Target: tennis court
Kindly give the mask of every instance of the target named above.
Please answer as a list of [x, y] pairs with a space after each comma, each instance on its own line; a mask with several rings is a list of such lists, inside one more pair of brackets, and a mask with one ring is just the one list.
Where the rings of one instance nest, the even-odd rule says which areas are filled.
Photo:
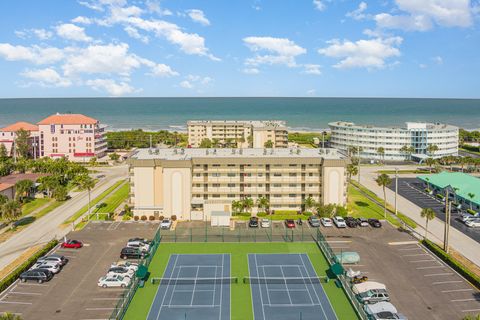
[[246, 279], [251, 285], [254, 316], [254, 320], [293, 320], [297, 319], [304, 320], [316, 319], [333, 320], [337, 319], [336, 315], [316, 273], [307, 254], [301, 253], [297, 254], [248, 254], [248, 261], [250, 278]]
[[226, 320], [230, 319], [230, 283], [235, 279], [230, 277], [230, 254], [172, 254], [169, 259], [163, 278], [152, 278], [152, 283], [158, 283], [158, 289], [148, 315], [148, 320], [175, 319], [193, 319], [208, 320], [213, 319]]

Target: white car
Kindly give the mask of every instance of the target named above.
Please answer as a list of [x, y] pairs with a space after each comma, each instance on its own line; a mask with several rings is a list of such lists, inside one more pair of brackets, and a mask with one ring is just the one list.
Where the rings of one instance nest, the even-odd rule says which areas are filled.
[[110, 268], [118, 267], [122, 267], [127, 269], [132, 270], [135, 272], [138, 270], [138, 264], [133, 262], [127, 261], [120, 261], [112, 263]]
[[139, 241], [130, 241], [128, 242], [127, 243], [127, 247], [137, 248], [138, 249], [143, 252], [149, 252], [150, 246], [147, 244], [143, 242]]
[[135, 272], [134, 270], [121, 267], [120, 267], [116, 266], [118, 267], [113, 267], [109, 269], [106, 276], [108, 277], [113, 276], [119, 276], [133, 278]]
[[110, 276], [106, 275], [108, 276], [101, 277], [98, 281], [98, 286], [101, 287], [105, 288], [112, 287], [120, 287], [124, 288], [130, 285], [131, 280], [129, 277], [125, 277], [117, 275]]
[[161, 225], [161, 229], [168, 229], [166, 230], [170, 229], [172, 223], [170, 219], [166, 218], [167, 219], [162, 220]]
[[330, 218], [322, 217], [320, 220], [323, 226], [326, 227], [332, 227], [333, 225], [332, 220]]
[[336, 228], [346, 228], [347, 226], [345, 221], [342, 217], [338, 216], [335, 216], [333, 219], [334, 224], [338, 227]]
[[473, 219], [469, 219], [464, 223], [469, 227], [480, 227], [480, 220], [479, 218], [475, 218]]
[[61, 266], [58, 264], [54, 262], [38, 262], [34, 264], [30, 270], [37, 269], [45, 269], [55, 274], [59, 273], [61, 269]]
[[467, 221], [472, 219], [479, 218], [478, 214], [474, 215], [472, 215], [468, 213], [463, 213], [461, 216], [461, 221], [465, 223]]
[[269, 228], [270, 226], [270, 220], [268, 219], [261, 219], [261, 227], [264, 228]]

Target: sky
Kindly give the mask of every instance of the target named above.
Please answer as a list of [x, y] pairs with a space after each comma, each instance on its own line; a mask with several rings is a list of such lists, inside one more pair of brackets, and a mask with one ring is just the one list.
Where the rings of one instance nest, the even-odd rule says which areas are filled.
[[61, 97], [157, 96], [180, 97], [216, 96], [385, 97], [480, 98], [480, 32], [480, 0], [194, 0], [16, 0], [0, 2], [0, 98]]

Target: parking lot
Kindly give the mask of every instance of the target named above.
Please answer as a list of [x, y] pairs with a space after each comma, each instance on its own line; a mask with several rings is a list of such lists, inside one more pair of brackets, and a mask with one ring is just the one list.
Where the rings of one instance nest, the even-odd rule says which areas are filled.
[[[398, 178], [398, 194], [407, 199], [421, 208], [432, 208], [435, 212], [437, 217], [443, 221], [445, 221], [445, 214], [443, 211], [445, 207], [445, 203], [431, 195], [426, 194], [423, 190], [424, 188], [422, 183], [417, 178]], [[452, 213], [451, 226], [462, 232], [478, 242], [480, 242], [480, 229], [470, 228], [465, 225], [460, 219], [460, 213]], [[395, 191], [395, 186], [393, 182], [389, 187], [391, 190]]]
[[82, 241], [85, 247], [79, 249], [68, 249], [56, 248], [55, 253], [63, 255], [69, 259], [69, 263], [50, 281], [40, 284], [33, 282], [22, 283], [18, 281], [0, 295], [0, 313], [7, 311], [19, 314], [25, 319], [108, 319], [119, 297], [125, 289], [117, 288], [101, 288], [97, 286], [97, 280], [105, 274], [112, 262], [120, 261], [119, 254], [121, 249], [129, 238], [136, 237], [152, 238], [158, 225], [157, 223], [119, 222], [91, 222], [81, 231], [71, 233], [66, 237]]
[[344, 229], [338, 229], [334, 227], [321, 229], [333, 250], [336, 254], [348, 251], [357, 251], [360, 255], [360, 262], [355, 265], [345, 265], [356, 271], [360, 270], [372, 281], [377, 281], [386, 285], [393, 303], [401, 314], [406, 315], [408, 319], [460, 319], [467, 314], [480, 313], [480, 298], [479, 291], [472, 286], [455, 272], [427, 250], [421, 246], [411, 236], [384, 223], [381, 229], [366, 228]]

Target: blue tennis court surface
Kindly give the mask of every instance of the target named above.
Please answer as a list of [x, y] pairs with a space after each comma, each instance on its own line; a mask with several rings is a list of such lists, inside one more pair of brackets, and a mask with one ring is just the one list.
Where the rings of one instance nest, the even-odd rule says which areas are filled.
[[173, 279], [161, 281], [148, 315], [148, 320], [162, 320], [189, 319], [208, 320], [212, 319], [225, 320], [230, 320], [230, 282], [226, 281], [222, 281], [219, 279], [230, 277], [230, 254], [176, 254], [171, 256], [162, 279]]
[[318, 277], [307, 254], [249, 254], [248, 258], [250, 278], [265, 279], [250, 282], [254, 315], [254, 320], [312, 320], [337, 320], [336, 315], [319, 281], [311, 280]]

